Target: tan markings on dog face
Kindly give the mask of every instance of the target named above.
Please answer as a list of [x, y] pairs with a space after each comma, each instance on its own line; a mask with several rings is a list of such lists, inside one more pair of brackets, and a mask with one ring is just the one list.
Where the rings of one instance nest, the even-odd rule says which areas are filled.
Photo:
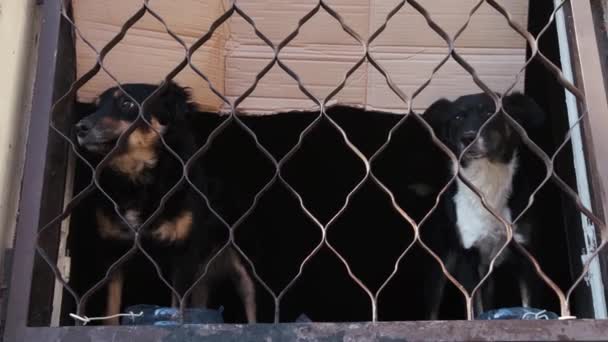
[[[114, 157], [109, 165], [114, 169], [129, 176], [132, 182], [137, 182], [142, 181], [141, 174], [144, 169], [156, 167], [157, 157], [156, 147], [160, 138], [159, 134], [163, 133], [165, 127], [159, 123], [157, 119], [154, 118], [150, 121], [152, 129], [148, 126], [136, 128], [128, 137], [126, 150]], [[129, 123], [125, 121], [122, 121], [128, 127]]]
[[129, 240], [134, 237], [129, 232], [123, 231], [117, 223], [113, 222], [113, 220], [103, 213], [101, 209], [97, 209], [96, 212], [97, 227], [99, 235], [102, 239], [115, 240]]
[[153, 116], [151, 120], [150, 121], [150, 126], [157, 132], [161, 134], [164, 134], [166, 130], [166, 126], [163, 125]]
[[110, 117], [104, 117], [100, 120], [100, 124], [101, 126], [104, 130], [110, 131], [117, 136], [121, 134], [125, 131], [126, 131], [130, 124], [129, 122], [122, 120], [117, 120]]
[[100, 97], [96, 97], [93, 103], [94, 103], [95, 106], [99, 106], [101, 102], [101, 98]]
[[141, 224], [140, 216], [140, 212], [136, 210], [130, 209], [125, 212], [124, 216], [127, 221], [131, 227], [135, 229], [139, 227]]
[[105, 239], [111, 238], [115, 233], [114, 232], [115, 228], [112, 223], [110, 219], [100, 210], [102, 209], [98, 209], [96, 212], [97, 226], [98, 231], [101, 237]]
[[122, 92], [119, 88], [115, 90], [113, 94], [113, 96], [114, 98], [118, 98], [122, 96], [123, 94]]
[[193, 216], [191, 211], [184, 211], [179, 215], [172, 220], [165, 221], [161, 223], [157, 229], [153, 231], [152, 236], [156, 239], [165, 242], [173, 242], [182, 241], [186, 239], [189, 235], [192, 229]]

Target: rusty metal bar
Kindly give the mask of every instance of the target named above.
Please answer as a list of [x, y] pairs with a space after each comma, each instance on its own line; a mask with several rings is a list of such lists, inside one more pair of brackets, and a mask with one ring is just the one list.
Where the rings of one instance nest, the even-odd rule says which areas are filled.
[[53, 86], [55, 77], [56, 53], [61, 18], [60, 11], [60, 1], [46, 1], [42, 6], [42, 21], [38, 53], [37, 71], [33, 95], [33, 104], [30, 115], [26, 158], [24, 170], [22, 193], [19, 209], [20, 215], [17, 222], [14, 260], [14, 265], [10, 283], [7, 317], [4, 341], [24, 341], [24, 335], [27, 322], [30, 292], [38, 224], [39, 224], [41, 193], [43, 187], [49, 129], [50, 114], [53, 98]]
[[190, 325], [179, 327], [144, 327], [137, 329], [130, 327], [96, 327], [28, 328], [25, 337], [27, 341], [44, 341], [67, 342], [82, 341], [99, 342], [103, 341], [126, 342], [149, 342], [174, 341], [191, 342], [207, 340], [212, 341], [237, 340], [250, 341], [316, 341], [320, 340], [355, 341], [379, 340], [384, 341], [500, 341], [565, 340], [578, 339], [588, 341], [605, 341], [608, 334], [608, 320], [556, 320], [550, 321], [508, 320], [506, 321], [447, 321], [352, 323], [282, 324], [228, 325]]

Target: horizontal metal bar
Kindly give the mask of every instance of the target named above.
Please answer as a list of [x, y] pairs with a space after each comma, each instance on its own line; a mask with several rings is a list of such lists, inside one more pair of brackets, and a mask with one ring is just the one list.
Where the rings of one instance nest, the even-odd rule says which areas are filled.
[[608, 336], [608, 320], [603, 320], [506, 320], [502, 321], [430, 321], [408, 322], [354, 323], [271, 324], [235, 325], [224, 324], [214, 325], [190, 325], [175, 327], [134, 326], [108, 327], [27, 328], [25, 341], [43, 342], [48, 341], [85, 341], [94, 342], [98, 341], [129, 342], [182, 341], [183, 342], [204, 341], [291, 341], [344, 340], [365, 341], [369, 340], [380, 341], [426, 340], [441, 341], [485, 341], [508, 340], [515, 341], [546, 340], [568, 340], [573, 339], [589, 341], [605, 341]]

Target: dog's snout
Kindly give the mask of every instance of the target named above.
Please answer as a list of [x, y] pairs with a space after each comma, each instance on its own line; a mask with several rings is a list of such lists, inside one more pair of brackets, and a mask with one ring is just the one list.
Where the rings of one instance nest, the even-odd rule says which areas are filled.
[[476, 132], [472, 131], [468, 131], [463, 134], [461, 138], [461, 141], [465, 146], [471, 144], [475, 138], [476, 136]]
[[78, 137], [83, 137], [87, 135], [89, 131], [93, 128], [93, 123], [88, 120], [84, 120], [84, 119], [80, 121], [75, 125], [76, 131], [76, 133]]

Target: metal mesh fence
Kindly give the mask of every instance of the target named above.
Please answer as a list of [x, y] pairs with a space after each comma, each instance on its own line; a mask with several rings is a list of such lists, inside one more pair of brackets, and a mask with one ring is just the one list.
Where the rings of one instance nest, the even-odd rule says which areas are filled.
[[[470, 11], [467, 20], [454, 35], [448, 34], [419, 2], [412, 0], [401, 0], [387, 15], [383, 24], [364, 40], [327, 1], [319, 0], [314, 7], [299, 20], [297, 28], [278, 43], [272, 41], [256, 27], [256, 22], [239, 5], [238, 1], [232, 1], [224, 13], [215, 20], [207, 32], [190, 45], [173, 32], [160, 15], [144, 0], [139, 10], [126, 21], [118, 34], [98, 51], [80, 31], [68, 12], [69, 5], [64, 6], [62, 16], [72, 27], [79, 38], [95, 51], [97, 58], [95, 66], [72, 84], [68, 92], [59, 98], [53, 106], [53, 119], [62, 115], [60, 108], [73, 99], [77, 91], [97, 74], [106, 72], [127, 97], [137, 105], [138, 118], [119, 138], [117, 144], [95, 167], [83, 156], [68, 134], [57, 127], [54, 120], [50, 124], [52, 131], [70, 145], [72, 153], [87, 166], [92, 175], [89, 184], [66, 204], [63, 212], [41, 228], [38, 236], [68, 218], [82, 201], [94, 191], [99, 191], [113, 204], [115, 213], [125, 225], [131, 229], [135, 238], [127, 253], [114, 262], [102, 279], [82, 294], [72, 288], [48, 252], [38, 245], [36, 251], [53, 271], [55, 277], [76, 304], [76, 314], [86, 316], [85, 308], [92, 295], [108, 284], [113, 274], [136, 253], [142, 253], [156, 269], [159, 278], [179, 300], [181, 310], [185, 310], [187, 299], [220, 254], [232, 248], [248, 265], [255, 280], [274, 302], [274, 322], [279, 323], [281, 303], [285, 296], [300, 279], [307, 264], [321, 249], [326, 248], [340, 261], [352, 281], [368, 296], [372, 322], [378, 321], [378, 299], [399, 270], [401, 262], [415, 246], [420, 247], [440, 266], [444, 275], [459, 291], [465, 300], [468, 320], [474, 318], [473, 298], [493, 272], [494, 265], [510, 245], [514, 246], [534, 269], [537, 277], [550, 289], [559, 301], [561, 317], [571, 317], [571, 296], [588, 274], [591, 263], [595, 261], [607, 242], [605, 223], [583, 203], [577, 192], [553, 170], [555, 161], [569, 143], [587, 115], [585, 100], [582, 91], [566, 78], [559, 67], [552, 62], [538, 49], [539, 41], [556, 19], [556, 15], [569, 1], [561, 1], [539, 34], [535, 36], [512, 19], [511, 15], [498, 0], [479, 0]], [[428, 131], [435, 146], [456, 165], [460, 165], [464, 152], [458, 156], [436, 136], [428, 123], [411, 109], [416, 98], [432, 81], [436, 74], [449, 60], [453, 60], [469, 73], [476, 85], [492, 99], [497, 109], [490, 118], [504, 114], [509, 124], [521, 138], [526, 147], [542, 161], [546, 170], [542, 182], [535, 187], [524, 210], [510, 221], [486, 201], [483, 194], [458, 170], [440, 192], [431, 210], [420, 220], [415, 220], [398, 202], [390, 187], [374, 173], [374, 164], [387, 149], [395, 134], [409, 120], [414, 120]], [[498, 94], [481, 80], [473, 66], [458, 52], [455, 43], [467, 28], [471, 19], [483, 4], [488, 4], [505, 18], [510, 27], [524, 39], [531, 53], [506, 95], [514, 88], [526, 68], [534, 61], [539, 61], [570, 94], [575, 97], [582, 110], [578, 118], [570, 127], [562, 142], [552, 154], [548, 154], [529, 138], [525, 130], [503, 107], [504, 95]], [[419, 235], [429, 218], [438, 208], [440, 199], [456, 181], [462, 182], [481, 198], [481, 203], [503, 226], [507, 239], [490, 262], [488, 271], [472, 290], [465, 288], [451, 273], [444, 260]], [[226, 243], [217, 250], [196, 282], [184, 293], [179, 293], [144, 246], [140, 232], [149, 228], [161, 214], [167, 201], [184, 185], [195, 191], [210, 213], [221, 222], [229, 236]], [[297, 274], [279, 291], [274, 290], [256, 270], [256, 265], [236, 241], [235, 232], [254, 211], [263, 195], [278, 183], [296, 199], [302, 212], [316, 227], [321, 235], [320, 241], [301, 262]], [[327, 234], [346, 211], [353, 197], [370, 181], [388, 197], [394, 211], [413, 228], [414, 239], [400, 254], [394, 265], [394, 270], [376, 291], [371, 289], [352, 269], [348, 259], [327, 238]], [[545, 271], [533, 253], [513, 238], [514, 227], [525, 212], [533, 205], [535, 195], [549, 182], [554, 183], [598, 231], [601, 240], [585, 261], [582, 270], [567, 289], [561, 289]], [[159, 207], [136, 228], [121, 211], [118, 204], [104, 189], [99, 180], [102, 171], [141, 122], [145, 123], [159, 135], [161, 144], [181, 166], [182, 175], [178, 182], [161, 198]], [[231, 125], [235, 125], [243, 132], [250, 136], [256, 147], [273, 166], [273, 176], [256, 193], [250, 207], [232, 223], [225, 219], [210, 200], [207, 194], [196, 186], [191, 178], [193, 166], [211, 149], [214, 141]], [[284, 178], [283, 167], [301, 148], [306, 137], [322, 123], [328, 124], [341, 136], [342, 142], [364, 167], [364, 175], [348, 193], [341, 206], [325, 224], [313, 214], [298, 191]], [[189, 159], [183, 159], [144, 116], [149, 104], [156, 100], [176, 75], [187, 67], [207, 82], [212, 92], [220, 98], [230, 113], [211, 133], [205, 143]], [[296, 144], [281, 158], [276, 158], [238, 114], [239, 105], [253, 93], [261, 79], [276, 65], [286, 72], [297, 84], [302, 93], [319, 107], [318, 115], [300, 133]], [[385, 142], [370, 157], [361, 151], [343, 127], [327, 113], [327, 105], [346, 85], [348, 80], [357, 70], [366, 61], [383, 76], [387, 85], [402, 102], [405, 114], [391, 129]], [[280, 52], [298, 36], [302, 27], [320, 11], [325, 11], [338, 22], [342, 29], [361, 45], [361, 56], [346, 73], [340, 83], [324, 98], [318, 98], [304, 85], [297, 73], [281, 60]], [[169, 35], [183, 48], [184, 59], [170, 71], [155, 92], [142, 102], [136, 101], [104, 65], [104, 59], [146, 13], [155, 18]], [[370, 51], [370, 45], [382, 34], [393, 17], [407, 5], [425, 18], [428, 25], [448, 45], [448, 52], [434, 68], [432, 74], [412, 94], [406, 94], [392, 81], [389, 73]], [[192, 61], [193, 54], [209, 40], [217, 29], [233, 16], [239, 16], [251, 26], [258, 38], [274, 51], [273, 57], [255, 77], [253, 84], [232, 102], [209, 81], [208, 77]], [[488, 121], [477, 133], [475, 140], [479, 138]]]

